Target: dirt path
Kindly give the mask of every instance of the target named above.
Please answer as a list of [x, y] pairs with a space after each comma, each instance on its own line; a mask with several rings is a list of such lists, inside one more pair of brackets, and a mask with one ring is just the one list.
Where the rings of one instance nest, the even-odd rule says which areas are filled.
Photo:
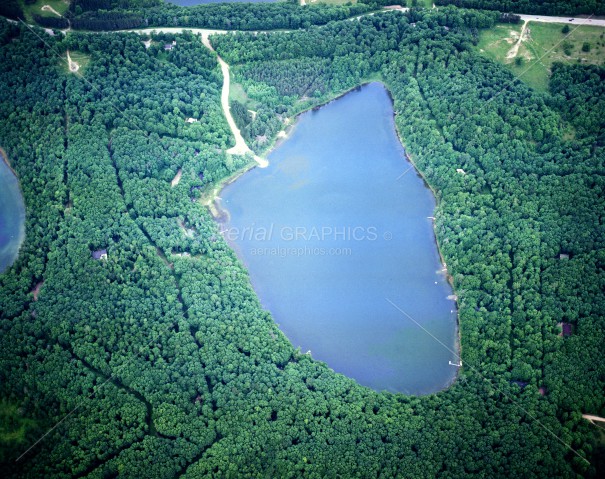
[[62, 17], [62, 15], [53, 8], [53, 7], [49, 5], [45, 5], [41, 7], [42, 12], [43, 11], [47, 11], [51, 12], [57, 16], [60, 17]]
[[583, 418], [588, 420], [592, 423], [594, 424], [594, 421], [601, 422], [605, 422], [605, 418], [594, 415], [584, 414], [582, 416]]
[[69, 71], [75, 73], [79, 70], [80, 66], [76, 62], [72, 60], [68, 49], [67, 52], [67, 58], [69, 67]]
[[34, 301], [38, 301], [38, 297], [41, 289], [44, 284], [44, 281], [40, 281], [42, 282], [37, 283], [33, 290], [29, 293], [32, 293], [33, 295]]
[[527, 40], [527, 31], [528, 21], [524, 20], [523, 26], [518, 39], [514, 45], [508, 52], [505, 59], [512, 59], [516, 57], [519, 49], [522, 43]]
[[[224, 80], [221, 95], [221, 104], [226, 118], [230, 128], [236, 140], [236, 144], [226, 152], [235, 155], [244, 155], [248, 153], [252, 154], [259, 167], [264, 168], [268, 166], [268, 161], [254, 154], [245, 141], [231, 114], [229, 103], [230, 80], [229, 65], [217, 54], [217, 58], [221, 68]], [[209, 33], [202, 33], [202, 43], [213, 52], [214, 50], [209, 40]]]
[[[246, 143], [230, 112], [229, 101], [230, 82], [229, 65], [217, 54], [217, 58], [220, 65], [224, 80], [221, 95], [221, 105], [229, 126], [236, 140], [236, 144], [226, 152], [235, 155], [244, 155], [248, 153], [252, 154], [259, 167], [264, 168], [269, 165], [267, 160], [256, 155], [253, 152]], [[123, 30], [123, 32], [132, 32], [142, 34], [154, 32], [163, 33], [181, 33], [185, 30], [201, 36], [203, 44], [210, 50], [215, 52], [209, 40], [209, 35], [231, 33], [230, 31], [224, 30], [172, 27], [165, 28], [152, 28], [136, 30]]]
[[174, 177], [171, 182], [171, 187], [174, 187], [178, 185], [181, 179], [182, 175], [182, 169], [179, 169]]

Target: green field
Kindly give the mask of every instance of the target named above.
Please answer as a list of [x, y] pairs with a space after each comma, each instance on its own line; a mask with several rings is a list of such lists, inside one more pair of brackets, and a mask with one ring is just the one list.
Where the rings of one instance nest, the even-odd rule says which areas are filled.
[[236, 101], [252, 109], [256, 107], [257, 103], [249, 98], [242, 85], [232, 80], [230, 86], [230, 93], [229, 95], [230, 101]]
[[2, 400], [0, 403], [0, 445], [13, 445], [23, 443], [27, 430], [36, 426], [36, 421], [22, 416], [22, 414], [18, 404]]
[[415, 7], [413, 6], [428, 8], [432, 8], [433, 4], [433, 0], [418, 0], [415, 2], [412, 0], [407, 0], [407, 3], [406, 1], [408, 7]]
[[27, 5], [22, 0], [21, 5], [27, 21], [31, 22], [34, 14], [49, 17], [57, 17], [57, 15], [51, 11], [41, 9], [46, 5], [50, 6], [61, 15], [65, 13], [69, 6], [69, 0], [37, 0], [34, 4]]
[[307, 5], [312, 4], [318, 3], [336, 5], [353, 4], [357, 3], [357, 0], [305, 0]]
[[507, 58], [518, 39], [523, 25], [500, 24], [491, 29], [481, 32], [478, 50], [485, 56], [505, 65], [517, 76], [537, 90], [543, 91], [547, 90], [551, 67], [554, 62], [561, 62], [567, 64], [590, 64], [603, 65], [605, 61], [605, 28], [593, 26], [570, 26], [570, 30], [567, 34], [562, 32], [564, 24], [555, 24], [528, 22], [527, 30], [515, 56]]
[[[75, 62], [79, 65], [78, 74], [82, 75], [86, 72], [86, 68], [90, 61], [90, 55], [81, 52], [75, 51], [70, 51], [70, 56], [73, 62]], [[66, 61], [66, 57], [64, 56], [61, 61], [61, 66], [67, 74], [69, 72], [68, 65]]]

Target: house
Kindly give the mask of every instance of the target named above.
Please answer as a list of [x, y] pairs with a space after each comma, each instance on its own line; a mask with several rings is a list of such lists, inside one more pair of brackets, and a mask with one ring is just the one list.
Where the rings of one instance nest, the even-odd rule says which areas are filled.
[[562, 253], [560, 254], [559, 255], [559, 259], [562, 260], [567, 260], [571, 257], [569, 256], [571, 255]]
[[187, 123], [194, 123], [198, 122], [198, 119], [192, 118], [186, 118], [185, 121]]
[[573, 330], [572, 329], [572, 325], [569, 323], [561, 322], [557, 324], [561, 329], [561, 333], [558, 335], [564, 337], [568, 337], [572, 335]]
[[165, 51], [169, 51], [173, 49], [176, 45], [176, 41], [175, 40], [171, 42], [173, 43], [168, 43], [164, 45], [164, 49]]
[[106, 249], [100, 249], [102, 250], [97, 250], [92, 252], [91, 254], [93, 259], [98, 260], [107, 260], [108, 257]]
[[547, 389], [544, 387], [540, 387], [538, 390], [538, 391], [540, 395], [545, 396], [547, 393]]
[[523, 389], [530, 383], [522, 381], [518, 380], [514, 380], [510, 382], [517, 385], [522, 389]]

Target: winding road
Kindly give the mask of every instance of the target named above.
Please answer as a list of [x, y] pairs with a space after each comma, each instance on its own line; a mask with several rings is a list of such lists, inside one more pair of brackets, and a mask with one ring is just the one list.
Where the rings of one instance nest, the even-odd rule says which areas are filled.
[[[223, 85], [221, 95], [221, 102], [224, 113], [230, 128], [235, 138], [236, 142], [235, 146], [226, 151], [227, 153], [237, 155], [244, 155], [248, 153], [252, 154], [259, 167], [264, 168], [269, 165], [268, 161], [254, 154], [245, 141], [231, 114], [229, 102], [230, 82], [230, 75], [229, 66], [217, 53], [217, 58], [222, 70], [223, 78]], [[202, 42], [207, 48], [214, 52], [214, 50], [209, 40], [210, 33], [206, 32], [202, 34]]]
[[[221, 95], [221, 105], [229, 126], [235, 138], [235, 145], [226, 152], [235, 155], [242, 155], [251, 154], [259, 167], [264, 168], [269, 165], [267, 160], [254, 154], [245, 141], [231, 114], [229, 103], [230, 81], [230, 67], [217, 53], [217, 59], [220, 65], [224, 80]], [[520, 14], [520, 18], [524, 23], [520, 37], [513, 49], [518, 49], [522, 40], [528, 22], [557, 23], [576, 25], [587, 25], [605, 27], [605, 19], [579, 18], [528, 15]], [[172, 27], [152, 28], [125, 31], [142, 34], [155, 32], [164, 33], [180, 33], [188, 31], [201, 36], [203, 44], [209, 49], [216, 53], [209, 40], [209, 35], [230, 33], [231, 31], [225, 30], [194, 28]], [[408, 8], [390, 8], [386, 7], [384, 11], [396, 11], [404, 13], [408, 11]], [[350, 20], [359, 19], [365, 15], [360, 15]], [[367, 15], [375, 15], [374, 11]]]
[[[268, 166], [269, 162], [265, 159], [254, 154], [245, 141], [231, 114], [229, 102], [230, 82], [230, 77], [229, 66], [217, 53], [217, 57], [223, 76], [223, 85], [221, 93], [221, 103], [223, 111], [229, 126], [235, 138], [235, 145], [226, 152], [233, 155], [242, 155], [251, 154], [259, 167], [264, 168]], [[151, 34], [152, 32], [165, 33], [181, 33], [185, 31], [189, 31], [196, 35], [200, 35], [202, 39], [202, 43], [210, 50], [216, 53], [209, 40], [209, 36], [215, 34], [223, 34], [230, 33], [230, 31], [224, 30], [172, 27], [165, 28], [151, 28], [139, 30], [127, 30], [127, 32], [132, 32], [140, 34]]]

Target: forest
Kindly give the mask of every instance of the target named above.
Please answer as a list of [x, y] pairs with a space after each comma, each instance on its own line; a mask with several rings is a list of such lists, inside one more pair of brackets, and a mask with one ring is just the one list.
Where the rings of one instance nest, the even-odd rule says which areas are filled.
[[466, 8], [493, 10], [518, 13], [555, 16], [560, 15], [605, 15], [605, 2], [602, 0], [435, 0], [435, 4], [439, 6], [450, 5]]
[[[389, 0], [366, 0], [353, 5], [336, 6], [327, 4], [316, 4], [303, 8], [294, 0], [266, 4], [250, 3], [215, 3], [183, 8], [170, 3], [158, 2], [154, 0], [124, 0], [119, 2], [100, 0], [77, 0], [70, 4], [70, 11], [66, 18], [42, 20], [43, 26], [60, 27], [51, 23], [69, 21], [73, 29], [90, 30], [113, 30], [160, 26], [173, 26], [222, 29], [253, 30], [294, 29], [305, 28], [312, 25], [322, 25], [332, 21], [348, 18], [378, 9], [381, 5], [393, 3]], [[402, 1], [396, 0], [394, 4]]]
[[[360, 19], [309, 23], [304, 31], [215, 35], [210, 40], [258, 112], [253, 120], [243, 99], [231, 107], [254, 151], [264, 152], [288, 119], [368, 81], [383, 81], [393, 97], [396, 127], [409, 156], [437, 196], [436, 233], [458, 297], [462, 368], [454, 385], [438, 394], [416, 397], [369, 390], [293, 347], [253, 292], [246, 270], [226, 243], [200, 198], [221, 181], [251, 166], [253, 159], [224, 153], [234, 142], [220, 106], [222, 75], [215, 56], [191, 33], [154, 35], [148, 49], [135, 33], [47, 35], [44, 31], [0, 19], [0, 142], [19, 177], [27, 207], [26, 238], [16, 263], [0, 278], [0, 461], [6, 477], [145, 477], [156, 478], [233, 477], [602, 478], [605, 450], [598, 428], [582, 418], [583, 413], [605, 416], [605, 178], [604, 68], [578, 65], [553, 67], [549, 93], [536, 93], [504, 68], [474, 52], [480, 30], [499, 22], [500, 13], [448, 8], [382, 13]], [[251, 14], [233, 21], [269, 28], [286, 18]], [[66, 67], [66, 50], [88, 59], [77, 75]], [[573, 335], [562, 338], [561, 323], [571, 324]], [[288, 4], [265, 4], [262, 9], [293, 8]], [[106, 249], [107, 259], [96, 260], [91, 253]]]

